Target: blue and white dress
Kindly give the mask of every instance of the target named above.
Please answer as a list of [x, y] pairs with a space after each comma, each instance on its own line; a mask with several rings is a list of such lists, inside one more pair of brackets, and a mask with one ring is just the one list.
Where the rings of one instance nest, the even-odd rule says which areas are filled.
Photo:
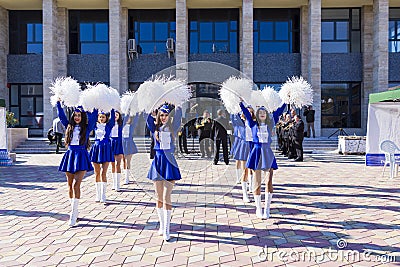
[[111, 131], [111, 143], [114, 156], [115, 155], [120, 155], [124, 153], [123, 151], [122, 136], [123, 125], [120, 125], [117, 123], [116, 122]]
[[130, 124], [125, 123], [129, 120], [129, 115], [124, 116], [123, 122], [122, 137], [122, 141], [123, 151], [124, 155], [130, 155], [138, 153], [138, 150], [134, 141], [133, 140], [133, 136], [134, 130], [138, 122], [139, 118], [138, 114], [136, 114], [133, 120]]
[[233, 114], [230, 115], [230, 119], [233, 129], [233, 134], [234, 140], [231, 146], [230, 153], [230, 155], [234, 156], [234, 152], [236, 149], [237, 145], [239, 141], [238, 132], [238, 128], [234, 121], [235, 119], [235, 115]]
[[[87, 144], [89, 137], [90, 133], [93, 129], [96, 123], [97, 119], [97, 112], [96, 109], [93, 113], [87, 112], [88, 120], [88, 124], [86, 130], [86, 140], [84, 144], [80, 145], [80, 135], [81, 131], [80, 126], [75, 126], [72, 134], [71, 141], [66, 152], [64, 154], [59, 167], [59, 171], [73, 173], [80, 171], [93, 171], [93, 167], [90, 161], [89, 154], [87, 150]], [[58, 116], [61, 122], [67, 129], [69, 122], [62, 107], [61, 106], [60, 102], [57, 102], [57, 108]]]
[[110, 118], [107, 123], [101, 123], [97, 122], [95, 128], [95, 141], [91, 148], [90, 153], [90, 158], [92, 162], [100, 164], [106, 162], [114, 162], [114, 156], [113, 152], [110, 138], [110, 134], [112, 129], [115, 124], [115, 113], [112, 109]]
[[[241, 108], [251, 129], [253, 140], [253, 147], [250, 152], [249, 156], [246, 163], [246, 167], [253, 170], [262, 170], [266, 171], [272, 168], [277, 167], [275, 157], [273, 152], [270, 146], [272, 142], [271, 135], [271, 131], [269, 126], [265, 124], [260, 124], [256, 121], [253, 121], [251, 114], [243, 104], [244, 103], [240, 103]], [[272, 166], [275, 160], [275, 166]]]
[[182, 109], [178, 106], [176, 110], [171, 127], [172, 129], [165, 125], [161, 126], [158, 130], [159, 136], [158, 141], [155, 135], [156, 130], [156, 126], [153, 118], [149, 115], [147, 115], [147, 125], [152, 134], [155, 143], [154, 148], [155, 152], [155, 156], [153, 160], [147, 177], [152, 181], [171, 180], [181, 180], [181, 175], [176, 160], [174, 156], [175, 147], [174, 140], [180, 127], [182, 115]]
[[250, 151], [250, 145], [251, 141], [246, 141], [246, 126], [239, 114], [234, 114], [236, 115], [231, 115], [232, 124], [237, 130], [237, 138], [236, 136], [237, 141], [236, 144], [235, 149], [233, 152], [233, 156], [234, 160], [247, 161], [248, 156]]

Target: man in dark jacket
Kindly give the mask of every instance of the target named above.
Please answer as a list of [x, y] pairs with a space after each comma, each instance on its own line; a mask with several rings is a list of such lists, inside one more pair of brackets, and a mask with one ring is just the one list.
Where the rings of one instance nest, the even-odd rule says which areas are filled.
[[211, 131], [212, 125], [212, 121], [210, 117], [210, 113], [206, 110], [205, 110], [202, 117], [199, 117], [196, 123], [196, 129], [198, 129], [199, 135], [199, 140], [201, 156], [203, 158], [204, 158], [206, 153], [208, 158], [210, 158], [212, 154], [212, 145], [210, 141]]
[[315, 137], [315, 131], [314, 127], [315, 115], [315, 110], [313, 110], [312, 106], [309, 106], [308, 108], [307, 106], [303, 114], [306, 118], [307, 128], [307, 137], [311, 137], [311, 131], [312, 129], [313, 137], [314, 139]]
[[229, 163], [228, 144], [228, 140], [227, 129], [229, 129], [229, 123], [228, 119], [225, 118], [225, 112], [221, 109], [217, 111], [218, 116], [219, 117], [214, 120], [212, 127], [211, 136], [215, 143], [214, 158], [214, 165], [217, 165], [219, 160], [219, 150], [222, 143], [222, 145], [223, 155], [225, 164], [228, 165]]
[[295, 161], [299, 161], [297, 162], [303, 161], [303, 148], [302, 144], [304, 137], [304, 123], [301, 119], [300, 115], [295, 115], [295, 121], [293, 127], [294, 143], [296, 154], [297, 157], [296, 157]]

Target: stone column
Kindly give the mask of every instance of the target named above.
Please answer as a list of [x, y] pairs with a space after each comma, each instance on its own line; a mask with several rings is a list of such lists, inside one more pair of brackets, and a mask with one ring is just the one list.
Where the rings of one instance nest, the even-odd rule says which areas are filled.
[[56, 59], [57, 65], [57, 76], [67, 76], [67, 56], [69, 52], [69, 42], [68, 33], [69, 29], [68, 20], [68, 10], [65, 8], [57, 8], [57, 49], [56, 51], [57, 55]]
[[60, 59], [58, 59], [58, 46], [59, 36], [57, 35], [58, 31], [57, 15], [58, 13], [56, 0], [43, 0], [42, 4], [43, 12], [43, 108], [44, 112], [43, 125], [43, 136], [46, 136], [48, 129], [52, 126], [53, 114], [53, 109], [50, 103], [50, 92], [49, 88], [52, 82], [58, 75], [58, 63]]
[[188, 25], [188, 11], [187, 7], [186, 0], [176, 0], [176, 40], [175, 55], [177, 68], [176, 69], [176, 77], [181, 79], [188, 80], [188, 67], [186, 63], [188, 62], [188, 44], [188, 34], [189, 30]]
[[314, 93], [313, 97], [314, 101], [313, 106], [315, 111], [315, 126], [316, 136], [321, 136], [321, 0], [309, 0], [308, 13], [308, 30], [309, 28], [308, 37], [308, 82], [312, 85]]
[[309, 80], [308, 74], [309, 56], [309, 26], [308, 19], [309, 21], [308, 13], [309, 11], [308, 6], [301, 6], [300, 13], [301, 11], [301, 27], [300, 31], [301, 39], [301, 45], [300, 49], [301, 57], [301, 75], [307, 80]]
[[6, 102], [6, 107], [9, 107], [9, 90], [6, 85], [7, 85], [7, 56], [9, 52], [9, 30], [8, 32], [9, 27], [8, 10], [7, 10], [0, 6], [0, 98], [4, 98]]
[[127, 51], [128, 29], [128, 8], [124, 7], [122, 8], [121, 29], [121, 43], [120, 41], [121, 49], [121, 78], [120, 82], [122, 91], [119, 92], [124, 92], [129, 89], [128, 78], [128, 60]]
[[368, 112], [369, 94], [373, 92], [374, 84], [373, 74], [374, 58], [374, 44], [373, 40], [374, 30], [374, 23], [373, 6], [363, 6], [361, 11], [362, 11], [361, 21], [362, 33], [362, 44], [363, 66], [363, 72], [361, 110], [361, 126], [364, 131], [366, 131], [367, 120]]
[[373, 3], [373, 91], [375, 92], [386, 91], [388, 88], [388, 39], [389, 17], [389, 0], [374, 0]]
[[[110, 76], [110, 86], [116, 89], [121, 93], [127, 91], [127, 63], [126, 46], [127, 38], [126, 40], [127, 33], [127, 10], [123, 10], [121, 6], [121, 0], [109, 0], [109, 44]], [[124, 19], [124, 13], [126, 16]], [[126, 32], [123, 32], [124, 29]]]
[[240, 71], [244, 73], [248, 78], [253, 79], [253, 58], [254, 54], [253, 45], [253, 0], [242, 0], [242, 4], [240, 20]]

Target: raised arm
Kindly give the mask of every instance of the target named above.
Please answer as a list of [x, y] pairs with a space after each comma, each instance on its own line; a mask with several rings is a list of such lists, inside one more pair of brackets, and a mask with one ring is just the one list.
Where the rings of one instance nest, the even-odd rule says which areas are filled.
[[98, 119], [98, 110], [96, 109], [94, 109], [93, 112], [87, 112], [88, 118], [88, 129], [89, 131], [93, 130], [95, 126]]
[[67, 127], [69, 123], [69, 122], [65, 114], [64, 110], [61, 106], [61, 105], [60, 101], [57, 101], [56, 107], [57, 105], [57, 110], [58, 116], [61, 122], [64, 126], [66, 129]]
[[112, 109], [110, 114], [110, 118], [109, 121], [108, 121], [106, 126], [111, 129], [114, 127], [115, 123], [115, 111], [116, 110]]
[[172, 125], [173, 131], [176, 134], [180, 127], [182, 118], [182, 108], [180, 107], [176, 107], [175, 110], [175, 114], [174, 116]]
[[239, 126], [244, 126], [242, 119], [241, 119], [239, 114], [231, 114], [230, 116], [231, 118], [232, 126], [237, 126], [241, 127]]
[[150, 131], [150, 132], [154, 133], [156, 129], [155, 122], [152, 116], [150, 115], [152, 114], [147, 114], [145, 113], [143, 114], [146, 118], [146, 124], [148, 128]]
[[276, 124], [279, 120], [280, 115], [282, 114], [286, 107], [286, 104], [285, 103], [275, 111], [273, 113], [274, 123]]
[[134, 117], [132, 124], [131, 122], [131, 127], [132, 131], [135, 129], [138, 123], [139, 119], [139, 113], [136, 113]]
[[240, 106], [244, 115], [245, 116], [247, 121], [248, 121], [250, 127], [253, 127], [256, 123], [253, 119], [250, 113], [246, 107], [244, 106], [243, 102], [240, 102]]

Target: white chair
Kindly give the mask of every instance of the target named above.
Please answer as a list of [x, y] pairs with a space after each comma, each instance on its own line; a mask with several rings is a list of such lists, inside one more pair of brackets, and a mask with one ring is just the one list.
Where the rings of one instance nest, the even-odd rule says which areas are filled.
[[398, 172], [398, 165], [400, 165], [400, 161], [396, 161], [395, 157], [395, 153], [400, 151], [400, 150], [396, 145], [395, 143], [389, 140], [385, 140], [381, 142], [380, 147], [381, 151], [384, 152], [385, 156], [385, 160], [383, 168], [382, 175], [383, 176], [385, 171], [386, 165], [389, 164], [390, 166], [390, 178], [393, 178], [396, 172], [396, 176]]

